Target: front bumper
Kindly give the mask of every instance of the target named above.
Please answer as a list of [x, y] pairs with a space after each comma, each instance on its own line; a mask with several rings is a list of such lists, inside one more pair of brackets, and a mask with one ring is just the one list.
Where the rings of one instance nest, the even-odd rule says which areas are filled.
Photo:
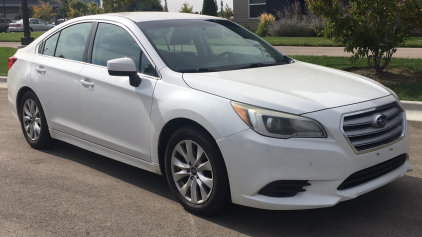
[[[317, 112], [303, 115], [317, 120], [323, 125], [328, 134], [328, 138], [298, 139], [277, 139], [262, 136], [250, 129], [217, 141], [225, 160], [228, 172], [233, 203], [264, 209], [281, 210], [317, 208], [332, 206], [341, 201], [348, 200], [375, 189], [400, 177], [412, 169], [407, 158], [404, 164], [398, 168], [378, 178], [358, 186], [344, 190], [337, 190], [338, 186], [353, 173], [378, 164], [402, 154], [409, 154], [410, 147], [408, 127], [404, 139], [385, 148], [358, 155], [354, 152], [343, 136], [339, 128], [342, 114], [390, 103], [395, 100], [390, 96], [379, 99], [362, 103]], [[292, 197], [271, 197], [258, 194], [260, 190], [268, 184], [278, 180], [309, 180], [310, 186], [305, 187], [306, 191], [299, 193]]]

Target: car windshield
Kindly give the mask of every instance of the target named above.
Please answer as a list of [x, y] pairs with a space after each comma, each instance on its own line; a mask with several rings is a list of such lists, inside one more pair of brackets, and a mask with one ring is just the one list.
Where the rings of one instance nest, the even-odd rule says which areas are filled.
[[258, 67], [288, 64], [294, 61], [276, 50], [258, 37], [234, 23], [226, 20], [194, 20], [166, 20], [143, 22], [138, 23], [139, 28], [142, 30], [168, 67], [174, 71], [185, 73], [190, 72], [207, 72], [233, 70]]

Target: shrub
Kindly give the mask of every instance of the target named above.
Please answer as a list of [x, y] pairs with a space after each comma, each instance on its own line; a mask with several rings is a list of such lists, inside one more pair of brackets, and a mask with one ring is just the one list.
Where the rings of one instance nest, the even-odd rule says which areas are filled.
[[422, 1], [418, 0], [349, 0], [349, 5], [344, 5], [342, 0], [306, 0], [312, 11], [322, 15], [327, 21], [327, 25], [323, 32], [326, 37], [338, 43], [345, 45], [345, 51], [350, 52], [354, 54], [351, 60], [355, 61], [359, 58], [367, 58], [368, 65], [376, 70], [378, 73], [383, 71], [389, 64], [392, 56], [396, 51], [397, 46], [404, 44], [405, 40], [410, 37], [410, 32], [414, 27], [422, 28], [422, 11], [421, 7]]
[[325, 21], [321, 18], [314, 14], [310, 14], [308, 8], [302, 5], [297, 0], [290, 5], [286, 7], [282, 10], [277, 12], [277, 16], [279, 19], [268, 26], [268, 33], [270, 36], [283, 37], [313, 37], [317, 36], [319, 31], [323, 29], [325, 25]]
[[256, 29], [256, 34], [261, 37], [267, 36], [267, 32], [268, 26], [274, 22], [275, 22], [275, 17], [271, 14], [266, 13], [262, 13], [259, 17], [260, 20], [260, 24], [258, 26], [257, 31]]

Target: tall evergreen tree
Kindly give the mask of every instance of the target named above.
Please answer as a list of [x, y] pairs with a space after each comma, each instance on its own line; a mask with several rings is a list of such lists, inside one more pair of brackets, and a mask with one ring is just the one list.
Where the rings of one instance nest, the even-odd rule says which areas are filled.
[[217, 10], [216, 5], [214, 0], [204, 0], [203, 5], [202, 14], [204, 15], [217, 16]]
[[220, 17], [224, 17], [224, 7], [223, 0], [221, 0], [221, 6], [219, 14]]
[[163, 9], [164, 12], [168, 12], [168, 9], [167, 0], [165, 0], [164, 11]]

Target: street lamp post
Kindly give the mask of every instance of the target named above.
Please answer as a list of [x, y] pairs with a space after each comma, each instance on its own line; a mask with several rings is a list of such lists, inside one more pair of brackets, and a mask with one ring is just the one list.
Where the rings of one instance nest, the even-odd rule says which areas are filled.
[[27, 0], [21, 0], [22, 9], [22, 13], [24, 32], [24, 36], [25, 37], [21, 38], [21, 45], [28, 45], [35, 39], [32, 37], [30, 37], [29, 23], [28, 8]]
[[5, 4], [5, 0], [3, 0], [3, 6], [4, 14], [4, 18], [6, 18], [6, 11]]

